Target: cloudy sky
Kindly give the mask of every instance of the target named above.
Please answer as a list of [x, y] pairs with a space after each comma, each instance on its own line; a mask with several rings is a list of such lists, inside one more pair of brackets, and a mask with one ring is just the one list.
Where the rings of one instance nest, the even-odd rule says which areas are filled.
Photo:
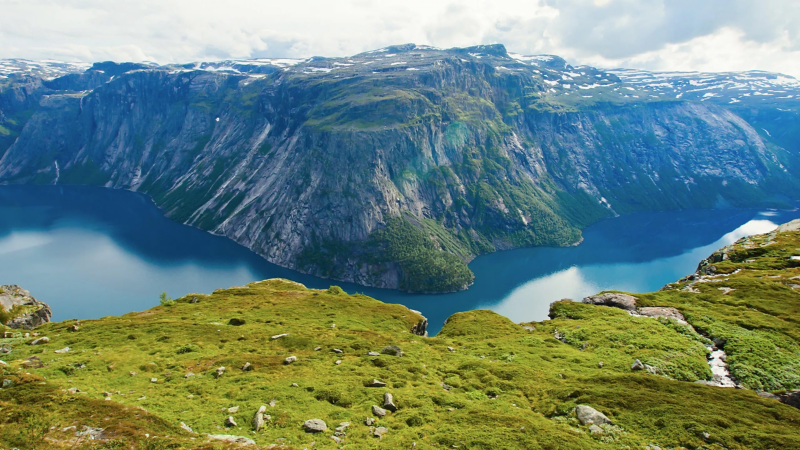
[[512, 52], [527, 54], [558, 54], [574, 64], [589, 64], [602, 67], [631, 67], [658, 70], [692, 70], [715, 71], [762, 69], [800, 76], [800, 0], [475, 0], [320, 0], [0, 0], [0, 58], [51, 59], [92, 62], [97, 60], [175, 62], [257, 57], [345, 56], [389, 45], [409, 42], [445, 47], [503, 43]]

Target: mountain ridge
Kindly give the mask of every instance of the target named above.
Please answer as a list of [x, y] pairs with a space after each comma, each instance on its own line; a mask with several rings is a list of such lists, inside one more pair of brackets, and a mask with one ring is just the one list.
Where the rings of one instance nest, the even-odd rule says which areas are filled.
[[[580, 240], [580, 229], [603, 217], [642, 210], [765, 204], [779, 206], [796, 197], [798, 156], [794, 123], [787, 120], [785, 129], [759, 133], [738, 111], [712, 102], [675, 99], [621, 81], [619, 75], [584, 66], [573, 67], [558, 57], [526, 57], [508, 53], [502, 45], [443, 50], [406, 44], [341, 58], [313, 58], [294, 64], [262, 61], [228, 72], [219, 65], [196, 71], [197, 64], [163, 67], [100, 63], [86, 71], [48, 80], [32, 77], [7, 78], [0, 94], [0, 126], [5, 127], [7, 148], [0, 147], [0, 183], [80, 183], [135, 190], [150, 195], [168, 217], [233, 239], [277, 264], [324, 277], [416, 292], [442, 292], [466, 288], [474, 278], [465, 263], [481, 253], [528, 245], [570, 245]], [[796, 113], [773, 110], [790, 118]]]

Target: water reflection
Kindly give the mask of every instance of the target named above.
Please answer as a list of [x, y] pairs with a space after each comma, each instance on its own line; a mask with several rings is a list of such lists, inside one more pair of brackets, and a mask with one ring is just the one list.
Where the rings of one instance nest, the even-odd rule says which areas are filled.
[[578, 299], [606, 288], [639, 292], [652, 291], [693, 271], [701, 258], [744, 235], [768, 231], [776, 225], [800, 216], [800, 211], [704, 210], [642, 213], [601, 221], [584, 231], [585, 242], [578, 247], [521, 249], [481, 256], [469, 265], [476, 275], [476, 283], [467, 291], [441, 295], [414, 295], [321, 279], [278, 267], [233, 242], [166, 219], [148, 198], [135, 193], [80, 186], [0, 186], [0, 284], [19, 284], [53, 307], [55, 320], [117, 315], [154, 306], [162, 290], [174, 298], [192, 292], [209, 293], [216, 289], [274, 277], [290, 278], [313, 288], [325, 288], [336, 283], [349, 292], [360, 292], [387, 302], [402, 303], [428, 316], [432, 333], [438, 331], [446, 318], [455, 312], [480, 308], [493, 309], [517, 322], [546, 319], [550, 302], [563, 298]]

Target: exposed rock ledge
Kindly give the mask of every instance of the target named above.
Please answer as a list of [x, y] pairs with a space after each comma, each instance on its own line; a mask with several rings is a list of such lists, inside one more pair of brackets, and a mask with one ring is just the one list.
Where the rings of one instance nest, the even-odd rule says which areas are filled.
[[9, 320], [4, 325], [10, 328], [19, 329], [25, 329], [29, 330], [41, 325], [50, 321], [52, 315], [51, 308], [45, 303], [37, 300], [31, 296], [30, 292], [16, 285], [0, 285], [0, 304], [6, 311], [11, 312], [16, 307], [19, 314]]

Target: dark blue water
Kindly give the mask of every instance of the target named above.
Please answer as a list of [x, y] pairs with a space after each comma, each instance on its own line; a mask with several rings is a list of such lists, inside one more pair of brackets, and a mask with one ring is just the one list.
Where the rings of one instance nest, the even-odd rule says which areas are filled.
[[520, 249], [481, 256], [469, 265], [477, 277], [474, 285], [467, 291], [442, 295], [413, 295], [321, 279], [270, 264], [255, 254], [229, 240], [172, 222], [145, 196], [129, 192], [78, 186], [0, 186], [0, 284], [19, 284], [52, 306], [55, 321], [77, 318], [88, 319], [146, 309], [158, 304], [158, 295], [165, 290], [172, 298], [195, 292], [202, 293], [272, 277], [290, 278], [312, 288], [325, 288], [334, 283], [351, 293], [361, 292], [386, 302], [401, 303], [428, 316], [432, 332], [438, 332], [445, 319], [455, 312], [474, 309], [493, 309], [517, 322], [546, 319], [550, 302], [563, 298], [579, 299], [606, 288], [648, 293], [693, 271], [701, 258], [744, 235], [769, 231], [778, 224], [800, 217], [800, 211], [704, 210], [642, 213], [605, 220], [585, 230], [583, 243], [577, 247]]

